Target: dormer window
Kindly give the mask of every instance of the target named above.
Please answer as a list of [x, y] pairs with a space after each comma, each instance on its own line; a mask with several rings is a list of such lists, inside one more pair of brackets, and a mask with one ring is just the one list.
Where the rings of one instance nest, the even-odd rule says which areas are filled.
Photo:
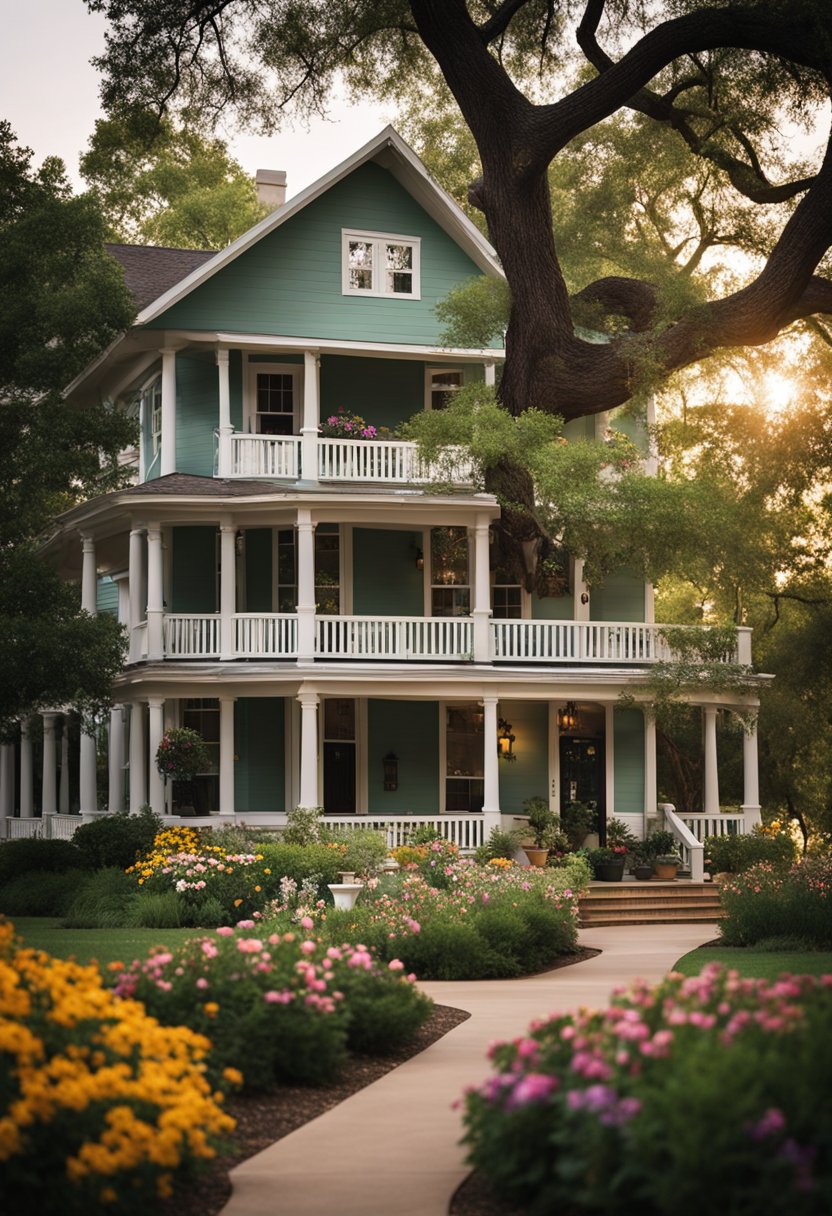
[[342, 229], [342, 290], [343, 294], [408, 299], [420, 299], [420, 239], [392, 234]]

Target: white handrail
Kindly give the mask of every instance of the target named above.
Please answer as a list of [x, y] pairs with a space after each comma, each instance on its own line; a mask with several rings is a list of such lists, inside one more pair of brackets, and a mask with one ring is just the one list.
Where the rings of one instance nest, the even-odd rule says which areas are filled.
[[361, 815], [341, 816], [326, 814], [323, 819], [326, 826], [347, 830], [365, 828], [384, 832], [388, 849], [392, 849], [408, 843], [415, 829], [427, 825], [436, 829], [443, 838], [457, 844], [461, 851], [473, 851], [484, 842], [484, 822], [481, 814], [470, 813], [457, 815], [429, 815], [407, 814], [392, 816]]
[[316, 620], [316, 655], [338, 658], [388, 659], [395, 660], [451, 659], [468, 659], [473, 649], [473, 622], [468, 618], [410, 617], [318, 616]]
[[298, 479], [301, 472], [301, 438], [297, 436], [272, 436], [257, 434], [233, 433], [231, 437], [231, 475], [238, 477], [256, 477]]
[[293, 657], [297, 655], [297, 617], [293, 614], [246, 614], [235, 614], [235, 653], [237, 657], [245, 658], [264, 657]]
[[220, 614], [165, 614], [163, 636], [164, 653], [166, 657], [180, 657], [198, 658], [218, 657], [220, 650]]
[[672, 832], [679, 846], [683, 864], [690, 869], [691, 880], [697, 882], [704, 882], [704, 846], [693, 834], [685, 823], [676, 813], [672, 803], [660, 804], [660, 808], [663, 812], [667, 828]]

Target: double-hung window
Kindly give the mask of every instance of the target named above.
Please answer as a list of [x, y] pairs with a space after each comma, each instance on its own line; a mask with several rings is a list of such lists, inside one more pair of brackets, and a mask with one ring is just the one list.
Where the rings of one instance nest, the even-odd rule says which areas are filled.
[[151, 439], [151, 455], [156, 457], [161, 447], [162, 415], [162, 386], [161, 375], [157, 376], [143, 388], [140, 395], [140, 416], [145, 427], [149, 427], [149, 431]]
[[420, 299], [420, 239], [401, 235], [344, 229], [342, 233], [342, 294], [405, 299]]

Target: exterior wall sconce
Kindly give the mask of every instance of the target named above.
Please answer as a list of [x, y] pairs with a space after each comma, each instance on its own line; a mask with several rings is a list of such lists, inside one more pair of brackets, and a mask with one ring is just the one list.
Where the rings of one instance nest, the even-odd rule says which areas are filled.
[[417, 570], [422, 571], [424, 568], [424, 555], [422, 549], [418, 548], [416, 551], [415, 564]]
[[396, 791], [398, 788], [398, 757], [391, 752], [386, 755], [383, 759], [383, 778], [385, 791]]
[[498, 721], [498, 738], [497, 743], [498, 757], [509, 762], [514, 762], [517, 758], [513, 751], [513, 747], [515, 740], [515, 736], [512, 732], [512, 724], [501, 717]]
[[565, 734], [574, 732], [578, 726], [578, 714], [576, 706], [574, 702], [568, 701], [565, 706], [558, 710], [557, 720], [560, 733]]

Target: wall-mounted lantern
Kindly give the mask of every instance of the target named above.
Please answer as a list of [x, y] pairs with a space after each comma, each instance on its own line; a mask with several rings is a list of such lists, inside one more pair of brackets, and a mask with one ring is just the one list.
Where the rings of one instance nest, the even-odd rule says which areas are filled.
[[419, 547], [416, 551], [415, 564], [417, 570], [422, 571], [424, 568], [424, 554], [422, 549]]
[[510, 762], [517, 760], [513, 750], [515, 736], [512, 732], [512, 724], [501, 717], [498, 721], [498, 738], [497, 742], [499, 758]]
[[577, 708], [574, 702], [568, 701], [565, 706], [558, 710], [557, 718], [559, 730], [561, 734], [573, 734], [578, 728], [579, 719]]
[[386, 755], [383, 759], [383, 778], [385, 791], [396, 791], [398, 788], [398, 757], [391, 752]]

